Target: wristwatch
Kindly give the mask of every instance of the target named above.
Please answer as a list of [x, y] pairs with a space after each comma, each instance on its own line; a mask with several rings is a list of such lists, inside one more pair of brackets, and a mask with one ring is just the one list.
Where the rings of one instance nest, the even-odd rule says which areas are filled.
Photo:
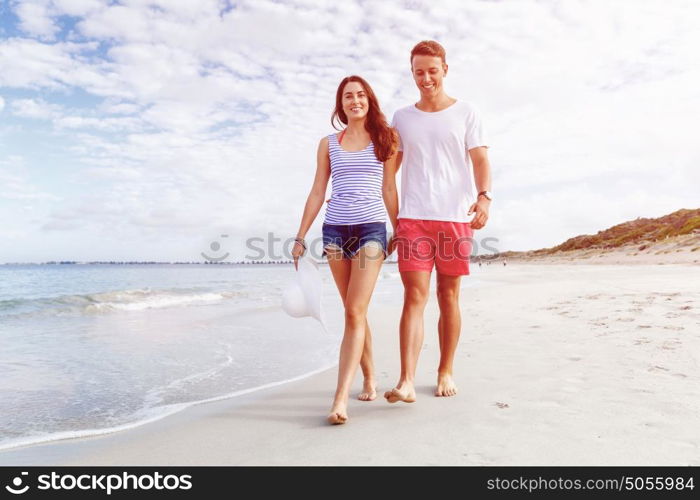
[[489, 191], [482, 191], [478, 193], [477, 198], [482, 195], [490, 201], [492, 201], [492, 193]]

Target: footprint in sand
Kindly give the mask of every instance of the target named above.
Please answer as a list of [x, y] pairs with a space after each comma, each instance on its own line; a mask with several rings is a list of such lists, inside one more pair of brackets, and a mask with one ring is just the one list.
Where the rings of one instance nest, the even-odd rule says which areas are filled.
[[688, 310], [692, 309], [692, 306], [684, 306], [680, 307], [680, 310]]
[[681, 314], [680, 313], [668, 312], [670, 313], [666, 313], [665, 316], [667, 318], [677, 318], [681, 316]]
[[670, 370], [666, 368], [661, 366], [655, 365], [654, 365], [647, 369], [648, 372], [667, 372]]
[[569, 357], [567, 358], [568, 360], [576, 362], [582, 360], [582, 358], [581, 357], [573, 356], [574, 357]]
[[677, 331], [684, 330], [685, 328], [681, 326], [677, 326], [667, 325], [663, 327], [664, 329]]
[[674, 350], [680, 347], [681, 347], [682, 343], [680, 341], [674, 340], [676, 341], [673, 340], [669, 341], [664, 341], [662, 345], [661, 344], [661, 349], [666, 350]]
[[631, 322], [635, 321], [635, 318], [617, 318], [616, 321], [623, 322]]
[[637, 328], [640, 329], [645, 329], [652, 328], [652, 326], [650, 325], [637, 325]]
[[502, 409], [509, 408], [509, 404], [500, 402], [496, 402], [495, 405], [496, 406], [500, 409]]
[[640, 338], [635, 340], [634, 345], [638, 345], [647, 344], [651, 342], [651, 340], [646, 338]]

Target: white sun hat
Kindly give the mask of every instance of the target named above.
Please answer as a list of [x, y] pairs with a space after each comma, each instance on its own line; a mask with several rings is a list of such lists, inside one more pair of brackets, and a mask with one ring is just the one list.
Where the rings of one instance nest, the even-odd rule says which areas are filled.
[[298, 269], [295, 275], [295, 279], [284, 291], [282, 297], [282, 308], [289, 315], [296, 318], [305, 317], [312, 317], [319, 321], [325, 331], [327, 331], [324, 320], [321, 302], [322, 292], [322, 279], [317, 262], [310, 257], [301, 256], [298, 261]]

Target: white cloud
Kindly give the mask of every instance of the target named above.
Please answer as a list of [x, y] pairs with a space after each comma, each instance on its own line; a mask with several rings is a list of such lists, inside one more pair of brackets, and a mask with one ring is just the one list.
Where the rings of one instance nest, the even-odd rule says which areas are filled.
[[5, 106], [5, 102], [2, 96], [0, 96], [0, 112], [2, 112]]
[[98, 0], [52, 0], [52, 7], [56, 13], [76, 17], [80, 17], [88, 15], [104, 7], [105, 3]]
[[[695, 118], [700, 112], [700, 79], [694, 47], [700, 44], [700, 35], [692, 24], [699, 8], [693, 4], [661, 5], [657, 2], [637, 2], [633, 11], [625, 3], [533, 2], [303, 2], [243, 1], [224, 13], [223, 2], [126, 1], [109, 4], [87, 0], [58, 0], [30, 4], [42, 14], [28, 33], [42, 39], [16, 38], [0, 41], [0, 86], [34, 91], [33, 97], [7, 100], [13, 115], [49, 119], [82, 171], [65, 176], [66, 182], [83, 187], [84, 197], [68, 199], [49, 216], [44, 227], [120, 231], [122, 235], [178, 233], [196, 235], [213, 226], [229, 228], [233, 234], [294, 233], [313, 177], [318, 139], [331, 132], [329, 121], [336, 84], [349, 73], [365, 75], [379, 96], [387, 116], [418, 97], [409, 72], [408, 52], [417, 40], [436, 37], [447, 47], [450, 69], [446, 84], [449, 94], [475, 102], [482, 111], [491, 138], [495, 201], [486, 235], [497, 236], [511, 248], [524, 249], [552, 244], [583, 231], [600, 229], [637, 215], [660, 215], [695, 201], [691, 188], [699, 182], [696, 166], [700, 154], [692, 148]], [[70, 41], [45, 42], [56, 32], [57, 15], [78, 16]], [[98, 100], [84, 108], [63, 102], [76, 88]]]
[[53, 121], [58, 128], [73, 129], [85, 129], [105, 131], [122, 131], [135, 132], [139, 131], [143, 128], [140, 120], [135, 118], [102, 118], [78, 116], [62, 116]]
[[3, 159], [0, 159], [0, 200], [20, 201], [35, 200], [47, 200], [58, 201], [59, 197], [43, 191], [30, 181], [28, 172], [24, 164], [24, 160], [21, 156], [11, 155]]
[[16, 99], [11, 102], [11, 107], [13, 115], [24, 118], [39, 119], [48, 119], [60, 115], [61, 111], [61, 107], [58, 105], [49, 103], [40, 98], [38, 99]]
[[84, 43], [62, 42], [50, 44], [31, 39], [12, 38], [0, 42], [0, 66], [3, 70], [0, 74], [0, 86], [36, 89], [59, 90], [71, 86], [84, 87], [86, 91], [101, 95], [108, 83], [103, 80], [109, 76], [105, 72], [104, 63], [98, 63], [92, 66], [86, 61], [81, 61], [78, 57], [81, 51], [93, 51], [97, 46], [95, 42]]
[[49, 0], [23, 0], [20, 2], [15, 2], [14, 11], [20, 21], [19, 28], [31, 36], [34, 36], [49, 40], [52, 40], [59, 29], [53, 19]]
[[103, 113], [110, 114], [130, 114], [137, 113], [141, 108], [139, 105], [129, 102], [107, 98], [99, 107], [99, 111]]

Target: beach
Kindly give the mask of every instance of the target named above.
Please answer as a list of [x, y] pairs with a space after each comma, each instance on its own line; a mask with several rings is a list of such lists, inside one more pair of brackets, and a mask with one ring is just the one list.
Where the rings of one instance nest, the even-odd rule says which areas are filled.
[[536, 251], [520, 252], [507, 258], [513, 262], [539, 264], [558, 264], [581, 265], [599, 264], [610, 265], [666, 265], [670, 264], [685, 265], [695, 265], [700, 264], [700, 234], [697, 230], [692, 233], [659, 240], [646, 240], [642, 243], [629, 243], [618, 247], [604, 248], [595, 247], [550, 253], [543, 253]]
[[[451, 398], [433, 397], [438, 354], [436, 327], [438, 313], [433, 284], [425, 318], [425, 342], [417, 372], [418, 402], [389, 404], [380, 395], [396, 383], [399, 372], [398, 325], [401, 309], [400, 280], [380, 280], [369, 312], [380, 396], [373, 402], [350, 401], [348, 424], [330, 427], [325, 421], [335, 387], [336, 367], [302, 379], [218, 401], [195, 405], [175, 414], [122, 432], [0, 451], [0, 464], [10, 465], [700, 465], [700, 267], [687, 265], [544, 265], [511, 263], [476, 268], [461, 291], [462, 333], [455, 363], [459, 395]], [[359, 371], [354, 393], [362, 387]]]

